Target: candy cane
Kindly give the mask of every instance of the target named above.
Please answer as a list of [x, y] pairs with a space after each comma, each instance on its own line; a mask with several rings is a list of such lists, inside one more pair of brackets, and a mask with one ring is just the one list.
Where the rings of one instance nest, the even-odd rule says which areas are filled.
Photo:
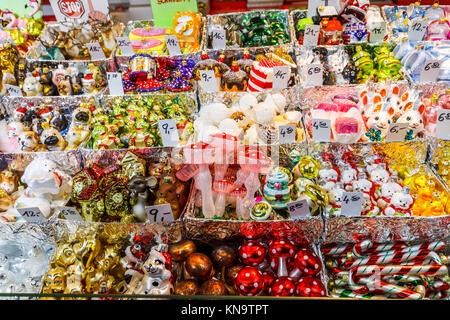
[[438, 264], [442, 265], [443, 264], [438, 254], [427, 250], [423, 250], [419, 251], [416, 251], [404, 253], [401, 251], [397, 252], [393, 251], [388, 251], [390, 254], [385, 255], [384, 252], [382, 255], [376, 254], [360, 258], [353, 261], [347, 261], [343, 264], [345, 269], [349, 269], [357, 266], [366, 265], [370, 265], [397, 264], [405, 262], [417, 262], [416, 264], [420, 263], [424, 260], [428, 258], [432, 259]]
[[448, 268], [443, 265], [410, 265], [406, 266], [400, 265], [383, 265], [379, 266], [375, 265], [367, 265], [365, 266], [360, 266], [352, 268], [349, 272], [349, 279], [353, 279], [353, 276], [358, 275], [371, 275], [375, 274], [386, 275], [392, 274], [415, 275], [424, 275], [433, 276], [448, 275]]
[[367, 299], [386, 299], [384, 298], [386, 297], [377, 295], [371, 294], [359, 294], [354, 292], [350, 290], [336, 288], [331, 292], [331, 296], [337, 298], [348, 298]]
[[373, 242], [369, 240], [365, 240], [361, 242], [356, 244], [355, 244], [352, 251], [355, 256], [360, 257], [364, 254], [363, 253], [373, 246]]
[[388, 294], [392, 294], [401, 298], [416, 300], [422, 299], [424, 297], [419, 293], [414, 291], [403, 287], [372, 279], [368, 278], [361, 278], [360, 281], [361, 284], [365, 284], [370, 291], [376, 290], [380, 290]]
[[352, 244], [348, 244], [346, 245], [332, 245], [322, 248], [322, 251], [324, 255], [331, 256], [338, 256], [342, 254], [345, 254], [345, 252], [352, 250], [353, 246]]

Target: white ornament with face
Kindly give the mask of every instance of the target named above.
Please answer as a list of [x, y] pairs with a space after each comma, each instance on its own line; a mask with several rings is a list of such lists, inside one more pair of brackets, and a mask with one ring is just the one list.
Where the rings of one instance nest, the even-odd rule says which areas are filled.
[[379, 111], [381, 112], [371, 114], [368, 118], [366, 122], [366, 123], [368, 130], [373, 129], [376, 131], [380, 130], [380, 136], [381, 138], [386, 137], [388, 131], [389, 125], [390, 125], [392, 121], [391, 116], [388, 112], [384, 111]]
[[374, 184], [370, 180], [364, 179], [359, 179], [361, 180], [354, 181], [352, 185], [353, 185], [353, 191], [356, 192], [364, 192], [369, 193], [373, 190]]
[[169, 280], [171, 277], [171, 272], [165, 268], [165, 257], [159, 252], [155, 250], [151, 250], [147, 259], [144, 264], [142, 268], [144, 272], [144, 276], [142, 280], [143, 287], [141, 289], [141, 294], [160, 295], [168, 295], [172, 293], [173, 287]]
[[402, 186], [395, 182], [390, 181], [381, 185], [381, 197], [382, 198], [378, 199], [377, 204], [380, 208], [384, 208], [389, 204], [391, 200], [393, 195], [402, 191]]
[[9, 139], [15, 139], [24, 131], [24, 127], [22, 123], [17, 121], [13, 121], [7, 124], [7, 135]]
[[388, 182], [390, 176], [388, 171], [385, 169], [382, 168], [378, 168], [370, 172], [370, 177], [371, 179], [376, 185], [380, 186], [385, 183]]
[[415, 136], [420, 133], [424, 131], [423, 115], [422, 117], [423, 112], [423, 110], [421, 114], [419, 111], [413, 110], [408, 110], [396, 121], [399, 123], [407, 123], [408, 125], [408, 129], [413, 131], [413, 136]]
[[412, 215], [411, 208], [414, 202], [414, 200], [410, 194], [403, 192], [397, 192], [392, 196], [390, 204], [384, 209], [384, 214], [388, 216], [401, 215], [401, 216], [405, 215], [410, 216]]
[[[350, 184], [357, 179], [357, 171], [353, 168], [349, 168], [342, 171], [341, 182], [345, 184], [345, 185], [349, 185]], [[346, 186], [346, 190], [348, 189]], [[350, 186], [349, 186], [350, 188], [352, 187]]]

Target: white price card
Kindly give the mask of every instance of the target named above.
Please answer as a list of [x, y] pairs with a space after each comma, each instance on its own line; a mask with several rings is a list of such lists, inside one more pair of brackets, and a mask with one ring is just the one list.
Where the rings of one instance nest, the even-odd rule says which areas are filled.
[[163, 144], [166, 147], [174, 147], [179, 145], [179, 136], [176, 121], [173, 119], [168, 119], [164, 120], [158, 120], [158, 124]]
[[318, 41], [320, 30], [320, 26], [318, 25], [307, 25], [306, 24], [305, 29], [303, 36], [303, 46], [316, 46], [318, 45]]
[[343, 194], [341, 208], [341, 214], [345, 216], [360, 216], [361, 214], [362, 207], [363, 201], [363, 194], [360, 192], [344, 192]]
[[338, 13], [335, 7], [331, 6], [320, 6], [318, 9], [319, 14], [321, 17], [326, 16], [333, 16], [338, 15]]
[[279, 143], [282, 144], [288, 144], [295, 143], [296, 133], [296, 125], [281, 125], [283, 126], [279, 126]]
[[413, 19], [413, 20], [409, 22], [408, 39], [410, 41], [422, 41], [425, 35], [426, 31], [428, 27], [428, 23], [427, 22], [422, 20], [423, 19]]
[[91, 60], [102, 60], [106, 59], [106, 57], [103, 50], [98, 42], [94, 42], [90, 43], [87, 43], [86, 45], [91, 56]]
[[322, 64], [310, 64], [306, 65], [306, 84], [310, 86], [322, 86], [323, 82], [323, 68]]
[[441, 61], [439, 60], [431, 59], [426, 61], [420, 75], [420, 82], [424, 83], [425, 82], [436, 82], [438, 78], [440, 71], [441, 65]]
[[380, 22], [374, 22], [374, 23], [370, 25], [369, 33], [369, 42], [374, 43], [382, 42], [383, 41], [386, 34], [386, 22], [382, 21], [378, 21]]
[[181, 51], [177, 36], [173, 35], [165, 35], [165, 39], [167, 48], [170, 56], [181, 55]]
[[115, 96], [123, 96], [124, 94], [122, 79], [122, 74], [118, 72], [107, 72], [107, 76], [109, 91], [110, 95]]
[[215, 75], [214, 70], [201, 70], [199, 71], [200, 77], [200, 84], [203, 91], [210, 92], [215, 92], [219, 91], [218, 84]]
[[341, 8], [340, 2], [342, 1], [338, 0], [308, 0], [308, 6], [307, 17], [311, 18], [315, 16], [317, 16], [318, 12], [317, 11], [318, 7], [323, 6], [332, 6], [337, 9], [335, 11], [339, 12]]
[[307, 200], [303, 199], [304, 200], [300, 200], [292, 202], [287, 203], [287, 209], [292, 220], [297, 220], [302, 217], [310, 216], [311, 215], [309, 207]]
[[84, 220], [79, 213], [76, 208], [72, 207], [62, 206], [58, 206], [57, 209], [61, 215], [65, 217], [66, 220], [77, 221], [84, 221]]
[[213, 49], [225, 49], [226, 43], [226, 33], [224, 29], [213, 29], [212, 34], [212, 41]]
[[439, 139], [446, 140], [450, 140], [450, 110], [446, 109], [438, 109], [437, 119], [436, 126], [436, 137]]
[[409, 127], [408, 123], [391, 123], [389, 127], [386, 137], [386, 142], [403, 142], [407, 133]]
[[331, 121], [328, 119], [312, 119], [312, 131], [313, 141], [318, 142], [330, 142], [331, 136]]
[[291, 68], [288, 66], [274, 66], [273, 71], [273, 83], [272, 90], [282, 90], [286, 88], [287, 88], [289, 79], [290, 79], [291, 73]]
[[23, 94], [20, 88], [17, 86], [6, 84], [4, 85], [6, 86], [9, 96], [23, 96]]
[[17, 209], [17, 210], [27, 222], [41, 222], [46, 221], [46, 219], [38, 207], [32, 207], [30, 208], [21, 208]]
[[132, 46], [131, 40], [127, 37], [117, 37], [117, 43], [121, 51], [123, 56], [132, 56], [135, 54], [134, 50]]
[[147, 213], [148, 222], [154, 223], [169, 222], [174, 221], [174, 217], [171, 208], [170, 204], [163, 204], [159, 205], [151, 206], [146, 206], [145, 209]]

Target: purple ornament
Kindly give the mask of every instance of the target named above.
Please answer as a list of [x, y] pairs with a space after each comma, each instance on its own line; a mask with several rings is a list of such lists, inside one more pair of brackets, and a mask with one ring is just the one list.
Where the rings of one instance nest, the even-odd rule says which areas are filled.
[[170, 82], [166, 84], [166, 86], [167, 90], [175, 92], [186, 91], [191, 89], [192, 88], [192, 84], [188, 81], [183, 79], [181, 76], [180, 70], [175, 73], [175, 79]]

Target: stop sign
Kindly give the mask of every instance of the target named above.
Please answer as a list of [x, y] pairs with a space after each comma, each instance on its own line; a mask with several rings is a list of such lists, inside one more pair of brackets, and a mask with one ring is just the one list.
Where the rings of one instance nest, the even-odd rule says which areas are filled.
[[85, 13], [85, 9], [83, 4], [81, 0], [58, 0], [58, 6], [60, 10], [61, 13], [65, 16], [70, 18], [75, 19], [81, 18], [84, 14]]

